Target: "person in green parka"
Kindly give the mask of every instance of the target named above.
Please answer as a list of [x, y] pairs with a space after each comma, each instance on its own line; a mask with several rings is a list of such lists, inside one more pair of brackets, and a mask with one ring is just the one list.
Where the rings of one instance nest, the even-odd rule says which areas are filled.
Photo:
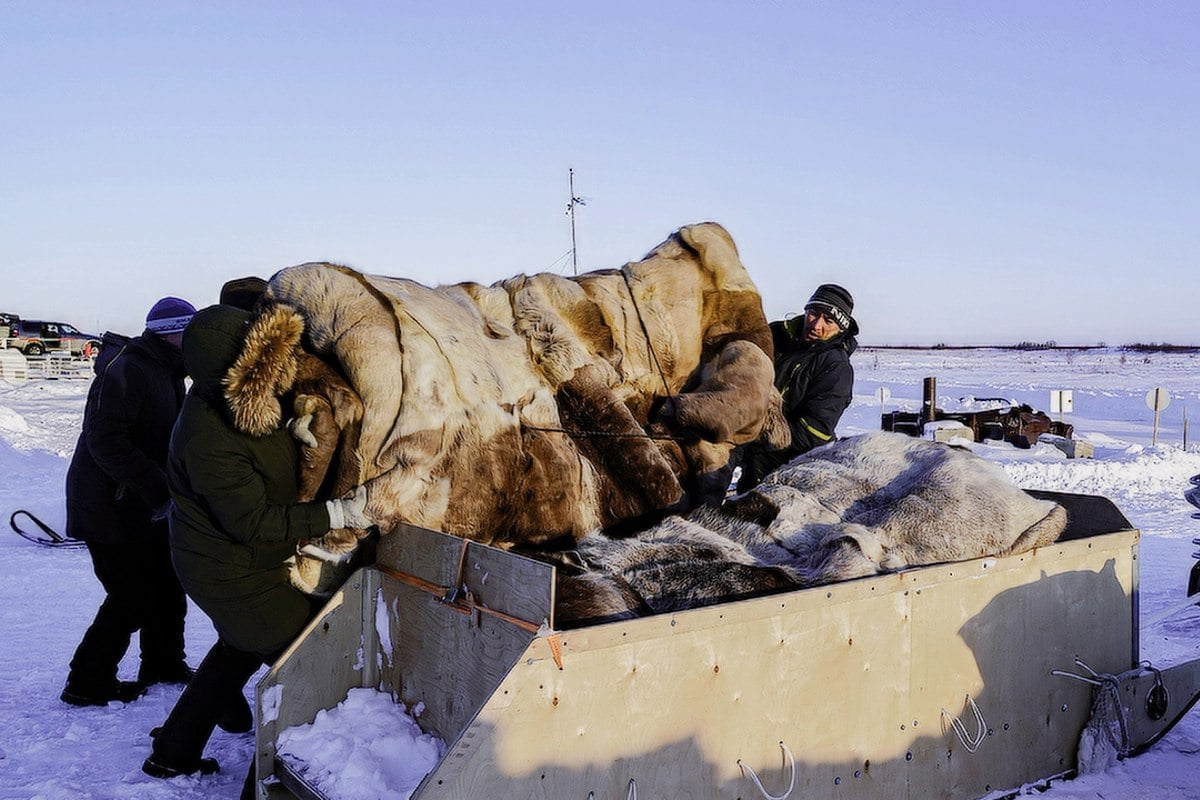
[[[284, 425], [259, 438], [240, 431], [233, 424], [226, 395], [225, 377], [243, 349], [250, 314], [233, 306], [215, 305], [198, 312], [183, 334], [183, 360], [193, 381], [171, 436], [167, 475], [171, 492], [170, 541], [173, 564], [186, 593], [211, 619], [219, 637], [154, 739], [153, 750], [142, 770], [157, 777], [218, 771], [216, 760], [201, 756], [215, 726], [247, 732], [254, 724], [241, 691], [260, 665], [272, 663], [315, 614], [314, 602], [290, 583], [288, 561], [302, 544], [341, 527], [368, 528], [373, 524], [365, 517], [366, 493], [362, 486], [348, 499], [298, 503], [299, 449]], [[272, 364], [255, 363], [255, 367], [270, 371]]]

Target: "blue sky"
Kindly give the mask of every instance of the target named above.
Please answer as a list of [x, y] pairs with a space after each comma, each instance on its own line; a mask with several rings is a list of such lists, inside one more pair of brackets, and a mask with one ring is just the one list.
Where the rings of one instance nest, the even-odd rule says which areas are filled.
[[0, 269], [3, 311], [62, 319], [85, 329], [139, 331], [146, 309], [165, 293], [211, 304], [224, 280], [316, 259], [433, 284], [551, 270], [569, 275], [568, 169], [575, 170], [580, 269], [616, 267], [639, 257], [681, 225], [712, 219], [728, 227], [773, 319], [800, 309], [817, 282], [838, 281], [853, 291], [864, 344], [1200, 342], [1195, 289], [1200, 252], [1200, 5], [1184, 2], [455, 2], [70, 2], [7, 0], [0, 4]]

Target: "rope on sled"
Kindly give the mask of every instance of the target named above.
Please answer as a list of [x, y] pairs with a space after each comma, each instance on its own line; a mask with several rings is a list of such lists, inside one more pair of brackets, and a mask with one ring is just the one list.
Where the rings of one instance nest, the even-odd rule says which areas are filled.
[[976, 734], [972, 735], [968, 734], [966, 727], [959, 717], [955, 716], [944, 708], [940, 708], [942, 717], [949, 720], [950, 726], [954, 731], [960, 742], [967, 751], [973, 754], [979, 749], [987, 735], [987, 725], [980, 709], [971, 696], [967, 693], [963, 707], [972, 709], [978, 729]]
[[1121, 702], [1120, 679], [1111, 674], [1097, 672], [1077, 657], [1073, 662], [1089, 674], [1080, 675], [1060, 670], [1052, 670], [1050, 674], [1088, 683], [1094, 687], [1088, 721], [1080, 737], [1077, 765], [1077, 769], [1080, 774], [1103, 770], [1130, 754], [1131, 748], [1126, 707]]
[[559, 427], [523, 425], [524, 429], [550, 433], [560, 433], [575, 437], [594, 437], [645, 439], [684, 442], [688, 440], [684, 437], [662, 434], [654, 434], [647, 432], [631, 432], [605, 431], [582, 429], [570, 429]]
[[795, 757], [782, 739], [778, 744], [790, 765], [790, 777], [788, 786], [784, 793], [779, 795], [770, 794], [764, 787], [756, 772], [739, 758], [736, 762], [739, 768], [750, 778], [765, 800], [786, 800], [791, 794], [795, 786], [796, 770]]
[[[635, 779], [630, 779], [629, 782], [626, 800], [637, 800], [637, 785]], [[596, 800], [595, 790], [589, 790], [586, 800]]]

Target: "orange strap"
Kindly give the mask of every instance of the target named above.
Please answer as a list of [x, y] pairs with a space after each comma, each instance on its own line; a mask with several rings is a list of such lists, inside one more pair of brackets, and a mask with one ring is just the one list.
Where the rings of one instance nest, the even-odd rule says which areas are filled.
[[[509, 623], [523, 630], [536, 634], [541, 628], [540, 624], [536, 624], [476, 603], [472, 592], [466, 592], [460, 599], [457, 589], [441, 586], [413, 575], [377, 565], [375, 569], [408, 585], [432, 595], [449, 608], [464, 615], [475, 617], [481, 613]], [[465, 543], [460, 559], [460, 577], [462, 558], [465, 554]]]

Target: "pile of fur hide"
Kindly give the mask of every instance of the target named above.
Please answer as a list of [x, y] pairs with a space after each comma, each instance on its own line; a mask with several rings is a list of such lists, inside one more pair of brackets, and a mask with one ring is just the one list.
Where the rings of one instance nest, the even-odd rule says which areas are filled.
[[[343, 266], [317, 262], [284, 269], [271, 279], [250, 326], [244, 350], [228, 377], [226, 394], [238, 428], [260, 436], [295, 418], [303, 456], [302, 499], [340, 496], [358, 483], [368, 487], [368, 513], [386, 531], [405, 522], [535, 554], [560, 564], [560, 625], [666, 611], [785, 588], [806, 586], [915, 565], [1013, 552], [1055, 540], [1066, 521], [1062, 508], [1017, 491], [997, 467], [969, 454], [901, 435], [874, 434], [828, 445], [781, 468], [756, 489], [723, 504], [733, 447], [754, 441], [781, 448], [790, 442], [774, 380], [772, 344], [760, 299], [727, 232], [713, 222], [682, 228], [636, 263], [575, 277], [523, 275], [488, 286], [470, 283], [431, 288], [407, 280], [367, 275]], [[299, 586], [320, 593], [337, 587], [349, 570], [300, 556], [294, 575]], [[359, 534], [334, 531], [324, 549], [349, 552]]]
[[572, 551], [539, 555], [560, 565], [560, 584], [556, 626], [563, 627], [672, 611], [791, 588], [800, 588], [916, 566], [1018, 553], [1056, 541], [1068, 521], [1062, 505], [1034, 498], [1014, 486], [1000, 467], [970, 452], [899, 434], [879, 432], [841, 440], [809, 452], [768, 476], [760, 486], [718, 507], [703, 507], [685, 515], [673, 515], [636, 536], [617, 538], [594, 532], [580, 541]]
[[430, 288], [408, 280], [368, 275], [326, 262], [286, 268], [273, 276], [251, 324], [245, 351], [230, 375], [227, 394], [239, 428], [254, 434], [272, 430], [290, 415], [304, 420], [305, 497], [329, 497], [362, 483], [368, 488], [368, 512], [385, 531], [402, 521], [503, 546], [570, 539], [655, 511], [688, 509], [707, 496], [721, 496], [728, 483], [730, 450], [751, 440], [784, 447], [790, 438], [773, 382], [772, 343], [760, 298], [727, 232], [715, 223], [683, 227], [637, 263], [569, 278], [552, 274], [522, 275], [487, 286], [471, 283]]

